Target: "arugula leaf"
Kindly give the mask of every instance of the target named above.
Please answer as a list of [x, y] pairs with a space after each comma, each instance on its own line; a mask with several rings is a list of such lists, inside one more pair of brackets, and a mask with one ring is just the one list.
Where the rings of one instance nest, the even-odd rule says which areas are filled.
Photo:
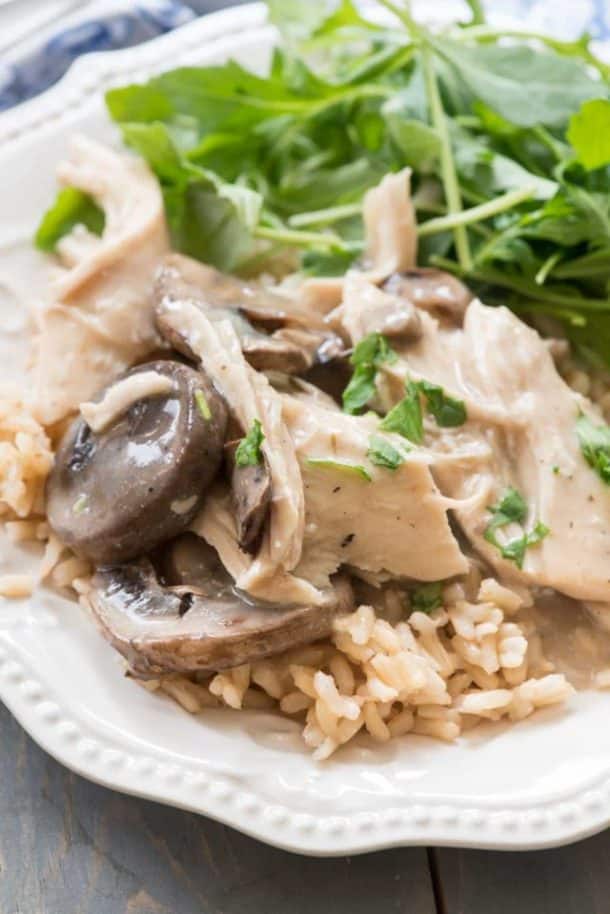
[[336, 460], [328, 458], [311, 458], [306, 458], [306, 463], [311, 466], [327, 469], [349, 474], [355, 475], [366, 481], [372, 481], [372, 477], [366, 468], [359, 464], [353, 464], [348, 462]]
[[360, 409], [365, 406], [375, 393], [375, 382], [377, 371], [384, 362], [390, 364], [395, 361], [397, 357], [384, 336], [379, 333], [371, 333], [358, 342], [350, 359], [350, 364], [354, 367], [354, 371], [342, 397], [344, 411], [350, 414], [355, 414]]
[[610, 428], [606, 425], [596, 425], [582, 413], [576, 421], [576, 432], [583, 455], [588, 464], [592, 467], [603, 482], [610, 486]]
[[440, 158], [441, 146], [439, 135], [436, 130], [421, 121], [405, 117], [403, 107], [403, 101], [398, 97], [387, 100], [382, 109], [382, 113], [391, 137], [400, 152], [404, 164], [409, 165], [425, 173], [433, 172]]
[[[432, 45], [439, 55], [449, 62], [475, 99], [481, 100], [509, 122], [526, 127], [542, 124], [557, 127], [563, 126], [577, 107], [584, 101], [603, 96], [605, 92], [603, 84], [589, 76], [580, 61], [548, 51], [543, 52], [524, 45], [490, 45], [468, 46], [443, 38], [435, 38]], [[524, 102], [524, 87], [527, 87], [527, 96]]]
[[386, 431], [395, 432], [416, 444], [421, 444], [424, 438], [423, 419], [419, 387], [415, 382], [408, 380], [406, 384], [406, 396], [390, 410], [380, 424], [380, 428]]
[[392, 470], [397, 469], [404, 461], [409, 449], [404, 444], [401, 451], [385, 438], [379, 435], [371, 435], [367, 455], [373, 464]]
[[241, 439], [235, 451], [235, 461], [238, 466], [255, 466], [263, 463], [263, 455], [261, 449], [261, 445], [265, 438], [260, 421], [256, 418], [246, 436]]
[[571, 117], [567, 134], [567, 138], [574, 148], [581, 163], [589, 170], [596, 169], [610, 164], [610, 99], [594, 99], [583, 104], [578, 112]]
[[438, 608], [442, 606], [442, 581], [425, 583], [411, 592], [410, 604], [412, 610], [429, 614]]
[[440, 427], [455, 427], [463, 425], [466, 421], [467, 415], [465, 403], [446, 394], [442, 387], [423, 380], [416, 383], [419, 389], [424, 394], [428, 411], [432, 414]]
[[104, 213], [90, 196], [73, 187], [67, 187], [58, 192], [55, 202], [44, 214], [35, 235], [35, 244], [38, 249], [47, 252], [53, 252], [59, 240], [68, 233], [77, 225], [81, 224], [94, 234], [101, 235], [104, 229], [105, 221]]

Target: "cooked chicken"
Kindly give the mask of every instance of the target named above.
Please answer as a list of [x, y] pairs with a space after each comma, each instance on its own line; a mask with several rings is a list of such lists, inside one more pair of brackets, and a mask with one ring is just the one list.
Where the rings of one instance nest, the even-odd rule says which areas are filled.
[[[558, 374], [547, 346], [538, 334], [505, 308], [489, 308], [475, 299], [466, 310], [463, 330], [442, 330], [435, 320], [425, 315], [423, 338], [404, 349], [404, 359], [384, 369], [386, 376], [401, 381], [394, 388], [395, 396], [402, 396], [405, 375], [429, 380], [465, 403], [469, 420], [462, 429], [443, 429], [436, 446], [450, 452], [461, 440], [478, 438], [489, 453], [487, 459], [473, 467], [460, 466], [459, 460], [434, 469], [442, 493], [456, 499], [474, 498], [467, 507], [456, 507], [456, 518], [479, 553], [506, 578], [555, 589], [581, 600], [610, 601], [610, 501], [606, 485], [584, 460], [576, 434], [576, 421], [581, 410], [596, 416], [592, 406], [567, 386]], [[483, 538], [491, 518], [489, 510], [510, 486], [523, 495], [529, 509], [524, 529], [531, 530], [538, 520], [551, 531], [538, 544], [526, 549], [522, 568], [502, 555], [499, 547]], [[523, 529], [509, 526], [496, 536], [500, 543], [523, 534]]]
[[105, 212], [105, 227], [101, 239], [89, 234], [81, 226], [61, 241], [58, 250], [64, 265], [58, 272], [55, 283], [55, 302], [39, 313], [34, 365], [34, 393], [37, 415], [44, 424], [51, 424], [63, 418], [136, 361], [142, 359], [159, 344], [153, 322], [150, 295], [150, 278], [159, 259], [169, 247], [159, 185], [140, 159], [117, 153], [81, 136], [72, 142], [69, 158], [59, 166], [58, 176], [61, 183], [78, 188], [90, 194]]
[[397, 173], [386, 175], [378, 185], [367, 192], [364, 199], [363, 212], [366, 240], [366, 252], [371, 272], [383, 278], [415, 266], [417, 245], [416, 221], [410, 194], [411, 168], [406, 168]]
[[[468, 565], [449, 526], [447, 515], [448, 504], [435, 486], [426, 455], [412, 451], [405, 453], [404, 462], [393, 471], [373, 465], [368, 458], [371, 437], [376, 431], [379, 421], [373, 416], [349, 416], [337, 410], [284, 396], [283, 414], [300, 462], [305, 495], [305, 529], [302, 558], [294, 572], [322, 588], [328, 585], [328, 578], [343, 564], [368, 572], [387, 572], [390, 576], [430, 581], [466, 572]], [[386, 439], [402, 452], [406, 442], [389, 432]]]

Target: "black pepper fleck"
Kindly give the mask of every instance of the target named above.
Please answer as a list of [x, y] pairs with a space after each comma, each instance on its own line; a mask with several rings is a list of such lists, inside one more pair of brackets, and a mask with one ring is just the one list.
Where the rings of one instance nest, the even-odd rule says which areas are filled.
[[341, 547], [344, 548], [350, 544], [353, 540], [355, 538], [355, 534], [353, 533], [349, 533], [351, 534], [346, 535], [342, 542], [341, 543]]
[[333, 494], [335, 494], [341, 490], [341, 486], [337, 486], [332, 490]]
[[179, 614], [182, 618], [190, 609], [194, 601], [194, 593], [184, 593], [180, 598], [179, 609]]

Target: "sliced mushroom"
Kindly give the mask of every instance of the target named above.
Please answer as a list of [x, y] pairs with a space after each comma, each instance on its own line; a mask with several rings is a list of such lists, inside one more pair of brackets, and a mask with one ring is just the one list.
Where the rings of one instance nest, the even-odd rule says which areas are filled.
[[[299, 306], [290, 299], [264, 287], [247, 283], [180, 255], [172, 254], [165, 259], [156, 277], [154, 291], [158, 329], [174, 348], [196, 361], [195, 356], [186, 338], [178, 334], [168, 317], [173, 302], [188, 300], [203, 310], [210, 321], [229, 320], [238, 335], [242, 350], [248, 361], [255, 369], [280, 371], [291, 374], [303, 373], [316, 361], [319, 348], [332, 340], [336, 348], [341, 340], [325, 326], [320, 315]], [[273, 333], [261, 332], [259, 326]]]
[[[152, 676], [169, 672], [217, 671], [260, 659], [329, 635], [335, 614], [351, 609], [351, 588], [345, 579], [337, 582], [334, 599], [322, 607], [284, 606], [251, 601], [246, 595], [236, 592], [228, 575], [222, 587], [211, 595], [200, 587], [164, 587], [159, 582], [150, 561], [142, 559], [134, 563], [101, 568], [94, 577], [88, 599], [106, 637], [127, 660], [133, 672], [142, 676]], [[223, 574], [218, 568], [214, 575]]]
[[240, 466], [235, 462], [235, 452], [239, 441], [231, 441], [225, 447], [226, 457], [230, 476], [231, 492], [239, 545], [242, 550], [252, 554], [257, 551], [271, 504], [272, 487], [270, 471], [265, 459], [260, 464]]
[[221, 466], [227, 413], [224, 401], [204, 374], [174, 361], [159, 361], [136, 367], [125, 378], [150, 370], [171, 379], [174, 387], [169, 393], [136, 401], [108, 427], [96, 435], [81, 417], [74, 421], [61, 442], [47, 486], [47, 511], [51, 526], [64, 543], [98, 563], [122, 561], [143, 554], [187, 528], [201, 505], [206, 491]]
[[394, 273], [383, 283], [382, 288], [388, 293], [407, 300], [417, 307], [430, 312], [436, 312], [461, 324], [465, 311], [473, 296], [466, 286], [455, 277], [444, 271], [431, 268], [415, 268], [398, 273]]

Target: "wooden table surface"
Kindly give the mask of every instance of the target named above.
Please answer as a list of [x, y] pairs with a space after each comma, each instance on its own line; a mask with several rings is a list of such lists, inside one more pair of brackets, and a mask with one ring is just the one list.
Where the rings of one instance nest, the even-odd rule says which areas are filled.
[[522, 854], [415, 848], [404, 848], [355, 857], [318, 860], [278, 851], [202, 817], [122, 795], [90, 783], [63, 768], [38, 748], [0, 705], [0, 914], [395, 914], [608, 914], [610, 910], [610, 831], [569, 848]]

